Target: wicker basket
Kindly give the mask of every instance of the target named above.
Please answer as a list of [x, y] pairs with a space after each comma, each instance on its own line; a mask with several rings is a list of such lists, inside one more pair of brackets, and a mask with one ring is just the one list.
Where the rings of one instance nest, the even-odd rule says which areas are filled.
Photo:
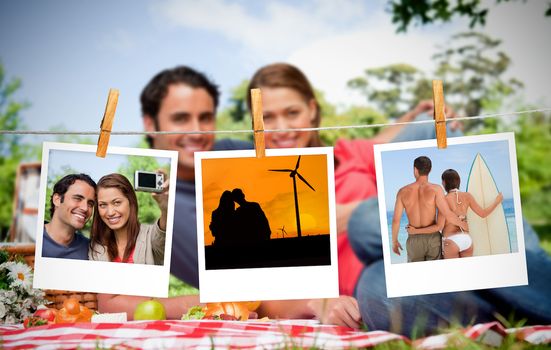
[[[52, 303], [51, 307], [55, 307], [57, 309], [61, 309], [65, 300], [69, 298], [75, 298], [84, 306], [88, 307], [94, 311], [98, 309], [97, 295], [96, 293], [53, 290], [44, 290], [46, 299], [48, 299]], [[12, 245], [6, 245], [1, 247], [0, 249], [7, 251], [12, 257], [17, 256], [23, 257], [28, 265], [34, 268], [35, 252], [35, 244], [14, 244]]]

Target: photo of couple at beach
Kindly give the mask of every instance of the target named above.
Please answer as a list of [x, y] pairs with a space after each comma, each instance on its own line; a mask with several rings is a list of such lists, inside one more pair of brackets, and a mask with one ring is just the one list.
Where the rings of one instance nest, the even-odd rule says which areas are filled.
[[516, 156], [515, 138], [513, 133], [493, 134], [458, 137], [447, 137], [448, 148], [438, 149], [435, 140], [383, 144], [374, 146], [381, 231], [387, 298], [523, 285], [528, 283], [522, 214]]
[[445, 150], [427, 148], [404, 150], [382, 153], [382, 164], [385, 183], [386, 214], [391, 263], [415, 262], [509, 253], [518, 251], [515, 223], [513, 196], [507, 141], [500, 142], [454, 145]]

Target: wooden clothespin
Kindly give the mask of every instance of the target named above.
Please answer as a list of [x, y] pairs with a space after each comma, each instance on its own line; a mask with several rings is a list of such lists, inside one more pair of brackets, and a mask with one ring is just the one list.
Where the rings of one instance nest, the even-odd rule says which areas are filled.
[[264, 127], [263, 119], [262, 106], [262, 98], [260, 89], [251, 89], [251, 96], [252, 118], [252, 123], [254, 134], [254, 142], [256, 153], [256, 158], [263, 158], [265, 155]]
[[109, 91], [108, 98], [105, 111], [102, 120], [100, 127], [100, 134], [98, 140], [96, 156], [100, 157], [105, 158], [108, 146], [114, 118], [119, 96], [119, 89], [110, 89]]
[[443, 149], [447, 147], [446, 123], [446, 119], [444, 111], [445, 105], [444, 101], [443, 88], [443, 84], [441, 80], [432, 80], [433, 90], [434, 114], [437, 143], [438, 149]]

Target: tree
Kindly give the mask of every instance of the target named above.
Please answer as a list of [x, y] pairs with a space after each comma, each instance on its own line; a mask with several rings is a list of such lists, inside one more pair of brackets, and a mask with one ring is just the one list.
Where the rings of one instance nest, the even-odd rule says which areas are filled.
[[[252, 130], [252, 123], [251, 118], [247, 117], [239, 121], [235, 121], [230, 114], [230, 108], [226, 108], [219, 112], [216, 118], [216, 126], [217, 130], [231, 131], [232, 130]], [[229, 138], [243, 140], [252, 142], [253, 138], [252, 132], [250, 133], [241, 133], [223, 134], [217, 135], [217, 137], [224, 138]]]
[[503, 78], [511, 63], [509, 56], [498, 49], [502, 40], [494, 39], [484, 34], [475, 32], [468, 32], [453, 35], [446, 46], [438, 53], [433, 56], [438, 66], [433, 76], [443, 80], [446, 98], [446, 102], [451, 104], [455, 109], [461, 111], [463, 115], [472, 116], [479, 115], [482, 109], [501, 105], [504, 99], [511, 96], [524, 86], [521, 81], [513, 78], [507, 80]]
[[230, 101], [231, 105], [228, 110], [229, 115], [233, 121], [238, 122], [245, 120], [248, 116], [247, 100], [247, 96], [250, 92], [248, 90], [249, 80], [245, 79], [237, 86], [232, 89]]
[[[238, 85], [231, 90], [230, 105], [219, 112], [216, 119], [217, 130], [252, 130], [252, 123], [247, 106], [247, 99], [249, 80], [245, 79]], [[253, 137], [252, 133], [236, 133], [231, 135], [232, 138], [249, 141], [253, 141]], [[226, 137], [229, 135], [221, 135], [221, 137]]]
[[[334, 114], [322, 117], [322, 126], [336, 126], [361, 125], [365, 125], [385, 123], [388, 121], [384, 115], [369, 107], [355, 106], [351, 106], [341, 114], [337, 115]], [[350, 139], [363, 138], [369, 138], [374, 136], [381, 128], [349, 128], [351, 129], [337, 130], [327, 130], [321, 131], [320, 136], [324, 144], [329, 145], [333, 145], [340, 138]]]
[[[479, 115], [482, 110], [494, 110], [503, 103], [506, 98], [512, 96], [523, 87], [522, 83], [514, 78], [507, 80], [503, 78], [511, 63], [510, 58], [503, 52], [498, 50], [501, 42], [484, 34], [473, 32], [454, 34], [447, 43], [433, 58], [436, 64], [436, 70], [429, 76], [443, 80], [446, 102], [463, 115], [472, 116]], [[349, 81], [349, 87], [358, 90], [366, 96], [368, 102], [373, 104], [378, 111], [388, 116], [398, 116], [412, 109], [419, 101], [432, 98], [432, 90], [431, 83], [424, 73], [415, 67], [403, 63], [376, 68], [366, 69], [365, 76], [355, 78]], [[481, 121], [473, 121], [468, 127], [480, 125]]]
[[[406, 32], [412, 22], [417, 22], [417, 24], [424, 25], [441, 22], [449, 22], [455, 16], [470, 18], [470, 27], [471, 29], [477, 26], [484, 26], [489, 9], [481, 5], [480, 0], [457, 0], [453, 1], [447, 0], [390, 0], [389, 5], [389, 11], [392, 15], [392, 21], [397, 27], [397, 32]], [[551, 2], [548, 7], [544, 16], [551, 16]], [[496, 0], [497, 5], [512, 0]]]
[[392, 117], [398, 117], [414, 107], [419, 96], [414, 96], [423, 90], [417, 89], [418, 82], [424, 79], [423, 74], [420, 70], [408, 64], [400, 63], [381, 67], [366, 69], [364, 76], [355, 78], [348, 82], [348, 87], [357, 90], [366, 96], [368, 103], [374, 105], [381, 112], [387, 116]]
[[[26, 156], [26, 149], [20, 144], [21, 140], [20, 135], [0, 134], [0, 238], [4, 238], [8, 230], [12, 220], [13, 200], [16, 174], [20, 161]], [[21, 86], [21, 80], [16, 78], [7, 81], [4, 69], [2, 64], [0, 64], [0, 129], [5, 130], [18, 130], [22, 128], [20, 117], [20, 112], [24, 109], [28, 107], [28, 103], [15, 101], [14, 94]]]

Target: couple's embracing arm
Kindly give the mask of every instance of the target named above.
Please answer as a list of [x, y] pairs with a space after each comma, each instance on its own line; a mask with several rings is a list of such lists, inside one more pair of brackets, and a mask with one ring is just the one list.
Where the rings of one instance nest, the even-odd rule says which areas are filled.
[[465, 231], [469, 230], [468, 229], [466, 222], [460, 220], [454, 212], [450, 209], [446, 200], [442, 189], [438, 186], [434, 185], [435, 196], [435, 200], [436, 206], [438, 210], [438, 215], [437, 222], [434, 224], [426, 227], [416, 228], [408, 224], [406, 228], [409, 234], [428, 234], [433, 233], [438, 231], [442, 231], [447, 221], [459, 227]]
[[434, 224], [429, 226], [417, 228], [409, 224], [405, 226], [408, 233], [409, 234], [430, 234], [434, 233], [438, 231], [442, 231], [445, 225], [446, 220], [444, 216], [439, 213], [438, 215], [437, 222]]
[[468, 226], [466, 222], [459, 219], [459, 218], [450, 208], [447, 203], [442, 188], [435, 184], [436, 190], [436, 203], [438, 210], [439, 216], [444, 216], [445, 220], [460, 228], [465, 231], [468, 231]]
[[398, 191], [396, 198], [393, 217], [392, 224], [392, 248], [393, 252], [400, 256], [400, 250], [404, 250], [398, 240], [398, 236], [400, 225], [401, 218], [403, 211], [405, 207], [402, 201], [402, 194], [403, 188]]

